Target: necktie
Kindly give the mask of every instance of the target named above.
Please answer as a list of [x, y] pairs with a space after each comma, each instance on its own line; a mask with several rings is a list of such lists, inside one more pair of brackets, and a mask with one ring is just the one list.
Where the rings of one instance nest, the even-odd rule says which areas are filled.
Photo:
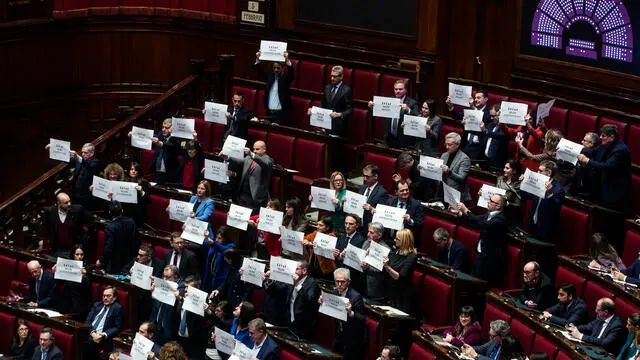
[[605, 321], [603, 321], [601, 327], [601, 328], [598, 334], [597, 338], [600, 339], [601, 339], [605, 331], [607, 326], [607, 322]]
[[537, 203], [533, 217], [533, 221], [537, 226], [538, 217], [538, 213], [539, 209], [542, 199], [537, 199]]
[[494, 360], [497, 359], [498, 355], [499, 354], [501, 345], [496, 345], [493, 350], [490, 356], [490, 358]]
[[393, 136], [397, 136], [397, 130], [398, 118], [394, 118], [392, 119], [391, 132]]
[[158, 328], [162, 328], [163, 326], [162, 316], [163, 310], [165, 304], [160, 304], [157, 316], [156, 323], [158, 324]]
[[186, 312], [183, 308], [182, 310], [182, 316], [179, 329], [179, 335], [184, 337], [187, 329]]
[[400, 202], [400, 207], [401, 209], [405, 209], [406, 207], [406, 203], [404, 202]]
[[291, 322], [292, 324], [295, 320], [294, 307], [296, 298], [297, 298], [298, 291], [296, 287], [294, 287], [291, 298], [290, 309], [290, 316]]
[[367, 198], [367, 200], [370, 194], [371, 190], [371, 188], [370, 187], [367, 187], [365, 194], [364, 194]]
[[174, 251], [174, 255], [173, 264], [174, 266], [178, 266], [178, 257], [179, 255], [175, 252]]
[[41, 351], [41, 360], [45, 360], [47, 359], [47, 355], [48, 351], [46, 350], [42, 350], [41, 348], [42, 353]]
[[337, 88], [338, 87], [334, 85], [332, 88], [330, 96], [330, 101], [333, 102]]
[[102, 319], [106, 313], [108, 308], [107, 306], [103, 306], [100, 312], [96, 317], [92, 325], [93, 325], [93, 330], [96, 331], [100, 330], [101, 331], [103, 329], [98, 329], [99, 326]]
[[233, 114], [231, 118], [231, 130], [234, 131], [235, 131], [235, 125], [236, 121], [237, 109], [234, 109]]
[[250, 169], [252, 169], [258, 164], [254, 161], [253, 160], [250, 166]]

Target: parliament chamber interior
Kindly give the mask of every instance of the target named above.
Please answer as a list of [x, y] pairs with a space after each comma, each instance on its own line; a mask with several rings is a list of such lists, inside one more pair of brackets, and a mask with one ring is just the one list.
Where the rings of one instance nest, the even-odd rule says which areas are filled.
[[640, 80], [640, 4], [630, 0], [324, 0], [8, 0], [0, 3], [0, 111], [6, 135], [3, 147], [6, 174], [0, 181], [0, 326], [0, 353], [7, 359], [347, 359], [637, 359], [640, 354], [640, 140]]

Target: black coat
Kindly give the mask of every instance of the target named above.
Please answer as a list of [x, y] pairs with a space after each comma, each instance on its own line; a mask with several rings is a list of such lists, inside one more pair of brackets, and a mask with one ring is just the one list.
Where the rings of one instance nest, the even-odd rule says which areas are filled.
[[[57, 346], [53, 345], [52, 345], [49, 350], [47, 354], [47, 360], [61, 360], [63, 359], [63, 355], [61, 351]], [[42, 350], [40, 346], [37, 346], [33, 354], [32, 360], [41, 360], [42, 358]]]
[[470, 272], [469, 255], [467, 247], [462, 243], [452, 238], [452, 243], [450, 248], [440, 250], [437, 256], [437, 261], [452, 267], [453, 268], [467, 273]]
[[170, 136], [167, 140], [160, 131], [154, 135], [162, 144], [162, 146], [158, 145], [155, 146], [155, 151], [149, 171], [150, 174], [155, 174], [158, 163], [162, 158], [165, 163], [166, 183], [176, 184], [178, 177], [178, 170], [179, 166], [178, 157], [180, 154], [180, 139]]
[[614, 315], [605, 329], [601, 337], [598, 339], [598, 335], [601, 331], [605, 320], [596, 319], [584, 325], [580, 325], [576, 328], [583, 334], [582, 341], [602, 347], [609, 352], [614, 354], [618, 354], [626, 340], [627, 332], [624, 322], [619, 316]]
[[140, 240], [138, 237], [136, 224], [131, 218], [117, 217], [108, 225], [104, 228], [105, 238], [105, 242], [103, 255], [101, 256], [100, 261], [104, 268], [106, 273], [111, 274], [118, 274], [124, 266], [126, 264], [136, 257], [140, 244]]
[[575, 325], [580, 325], [586, 323], [588, 320], [588, 310], [587, 306], [581, 298], [575, 298], [573, 302], [570, 305], [566, 304], [558, 303], [545, 310], [551, 314], [550, 321], [555, 324], [563, 326], [571, 323]]
[[[289, 111], [291, 107], [290, 90], [291, 83], [295, 77], [294, 69], [293, 65], [287, 65], [287, 71], [282, 73], [278, 78], [278, 94], [282, 109], [285, 113]], [[276, 78], [272, 71], [268, 71], [264, 73], [266, 85], [264, 97], [264, 106], [265, 110], [268, 110], [270, 91]], [[258, 68], [260, 63], [256, 63], [256, 67]]]
[[[389, 196], [386, 190], [380, 183], [377, 183], [374, 188], [369, 195], [367, 202], [371, 207], [375, 208], [377, 204], [386, 204]], [[373, 215], [371, 211], [365, 210], [362, 221], [363, 227], [362, 231], [366, 234], [368, 230], [368, 226], [372, 219]], [[367, 184], [360, 186], [358, 193], [364, 195], [367, 189]]]
[[489, 220], [489, 212], [479, 216], [469, 213], [465, 217], [470, 224], [480, 230], [479, 242], [481, 251], [476, 258], [473, 268], [473, 275], [487, 281], [491, 287], [499, 285], [502, 280], [503, 270], [506, 263], [506, 255], [508, 224], [505, 215], [500, 211]]
[[31, 276], [28, 278], [29, 292], [29, 296], [24, 299], [24, 301], [29, 302], [36, 302], [40, 308], [47, 308], [54, 305], [55, 297], [56, 283], [52, 274], [42, 269], [42, 277], [40, 281], [39, 290], [39, 294], [36, 294], [36, 279]]
[[236, 113], [234, 118], [234, 107], [230, 106], [227, 111], [232, 115], [228, 119], [224, 129], [223, 141], [229, 135], [247, 140], [249, 140], [249, 136], [248, 131], [250, 120], [253, 115], [250, 109], [243, 107], [239, 108]]
[[[414, 239], [420, 239], [422, 228], [424, 223], [424, 219], [421, 202], [411, 197], [409, 197], [407, 201], [405, 206], [408, 214], [413, 222], [413, 223], [408, 222], [404, 221], [404, 228], [411, 230], [414, 236]], [[399, 197], [394, 196], [388, 198], [386, 205], [393, 207], [398, 207]]]
[[[198, 276], [198, 262], [195, 253], [187, 249], [183, 249], [182, 256], [179, 265], [178, 270], [179, 278], [184, 279], [190, 275]], [[164, 265], [172, 265], [171, 260], [174, 250], [170, 250], [165, 253], [164, 260]]]
[[312, 340], [316, 331], [317, 315], [319, 306], [318, 301], [320, 294], [320, 290], [315, 279], [307, 275], [301, 288], [298, 292], [293, 305], [294, 317], [294, 322], [291, 321], [290, 306], [292, 299], [294, 289], [293, 285], [286, 284], [279, 282], [275, 282], [268, 287], [267, 291], [285, 292], [286, 296], [284, 306], [280, 311], [284, 311], [285, 323], [289, 325], [295, 333], [308, 340]]
[[325, 86], [323, 96], [321, 100], [321, 108], [330, 109], [343, 115], [337, 118], [332, 119], [332, 130], [329, 132], [336, 135], [343, 135], [348, 125], [347, 119], [351, 114], [353, 110], [353, 97], [351, 88], [347, 84], [341, 83], [334, 95], [332, 102], [331, 93], [335, 85], [330, 84]]
[[587, 167], [594, 169], [595, 179], [599, 185], [597, 194], [595, 199], [598, 204], [608, 208], [624, 212], [631, 203], [632, 199], [630, 195], [632, 191], [631, 162], [631, 155], [627, 146], [621, 140], [617, 140], [611, 144], [600, 145], [595, 152], [591, 160], [587, 163]]
[[[84, 227], [92, 221], [91, 215], [80, 205], [73, 204], [68, 214], [67, 215], [69, 223], [69, 234], [74, 245], [79, 244], [86, 245], [88, 241], [88, 235], [84, 229]], [[51, 248], [58, 251], [58, 210], [57, 206], [51, 206], [45, 209], [43, 230], [45, 239], [49, 240]]]
[[[345, 297], [348, 298], [351, 304], [351, 309], [354, 313], [353, 317], [348, 317], [346, 322], [339, 320], [335, 320], [336, 324], [336, 330], [332, 348], [336, 352], [342, 354], [345, 360], [358, 359], [362, 359], [362, 350], [367, 339], [366, 317], [365, 312], [363, 298], [355, 289], [349, 287]], [[335, 289], [332, 294], [339, 295]]]
[[556, 293], [555, 286], [548, 276], [542, 272], [540, 275], [533, 287], [523, 284], [521, 290], [520, 301], [524, 303], [529, 300], [533, 301], [537, 306], [538, 311], [548, 308], [556, 302]]
[[[534, 234], [536, 238], [543, 241], [552, 242], [554, 241], [559, 228], [561, 207], [565, 196], [565, 191], [561, 184], [555, 180], [551, 180], [552, 188], [552, 195], [543, 199], [537, 197], [522, 191], [522, 198], [533, 199], [532, 207], [529, 216], [529, 228]], [[534, 215], [537, 207], [538, 208], [537, 223], [534, 223]], [[539, 208], [537, 203], [540, 203]]]

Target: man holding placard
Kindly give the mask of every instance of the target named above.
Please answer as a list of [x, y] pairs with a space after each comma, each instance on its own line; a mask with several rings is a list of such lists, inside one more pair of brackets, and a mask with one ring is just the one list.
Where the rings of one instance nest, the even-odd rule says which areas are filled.
[[[428, 201], [434, 198], [436, 194], [436, 183], [429, 181], [420, 175], [420, 170], [418, 167], [419, 164], [410, 153], [404, 152], [399, 155], [397, 159], [398, 167], [406, 172], [408, 176], [405, 180], [409, 185], [415, 199], [422, 201]], [[397, 189], [397, 184], [403, 179], [399, 173], [397, 173], [392, 175], [392, 179], [394, 183], [394, 190]]]
[[[393, 207], [407, 210], [403, 217], [403, 228], [411, 230], [415, 239], [420, 239], [420, 233], [424, 222], [421, 202], [410, 196], [409, 185], [407, 181], [401, 179], [397, 184], [396, 196], [390, 197], [387, 202], [386, 205]], [[395, 235], [396, 231], [391, 229], [390, 237], [392, 240]]]
[[227, 123], [224, 129], [224, 133], [222, 141], [223, 143], [228, 135], [230, 135], [247, 140], [249, 136], [248, 133], [249, 122], [253, 115], [250, 109], [244, 107], [244, 95], [237, 91], [233, 93], [232, 100], [232, 106], [229, 107], [226, 113]]
[[330, 83], [324, 89], [323, 96], [321, 100], [321, 107], [325, 109], [330, 109], [334, 111], [330, 114], [332, 120], [332, 129], [330, 133], [341, 136], [343, 135], [346, 125], [346, 120], [352, 112], [353, 108], [352, 90], [349, 86], [343, 83], [343, 78], [344, 70], [342, 66], [337, 65], [332, 67], [330, 75]]
[[[394, 96], [396, 99], [400, 99], [400, 111], [395, 118], [385, 118], [384, 123], [385, 127], [384, 136], [385, 143], [391, 147], [397, 148], [409, 146], [410, 139], [403, 135], [401, 126], [405, 114], [417, 116], [419, 113], [418, 105], [417, 101], [407, 96], [407, 87], [408, 81], [405, 79], [400, 79], [395, 81], [394, 85]], [[371, 110], [374, 106], [374, 101], [369, 101], [368, 105]]]
[[[198, 288], [198, 282], [194, 276], [189, 276], [184, 280], [185, 292], [185, 297], [178, 296], [175, 307], [178, 315], [178, 330], [177, 334], [178, 341], [183, 347], [187, 355], [192, 359], [200, 358], [205, 349], [207, 342], [206, 338], [207, 332], [205, 328], [205, 320], [203, 316], [198, 313], [195, 313], [186, 305], [190, 302], [199, 304], [199, 310], [204, 310], [206, 303], [200, 305], [200, 301], [202, 296], [201, 292]], [[199, 293], [198, 299], [192, 297], [196, 295], [191, 293]], [[206, 300], [207, 295], [205, 292], [204, 296]]]
[[181, 238], [181, 232], [174, 232], [171, 235], [170, 245], [173, 248], [165, 253], [164, 260], [165, 265], [175, 265], [178, 269], [179, 277], [183, 279], [190, 275], [198, 275], [198, 265], [195, 253], [185, 248], [185, 240]]
[[96, 265], [101, 266], [107, 274], [118, 274], [122, 268], [134, 258], [136, 257], [136, 252], [140, 245], [140, 240], [137, 233], [137, 228], [134, 221], [130, 218], [122, 216], [123, 212], [122, 205], [117, 201], [111, 201], [109, 205], [109, 214], [112, 218], [111, 223], [104, 228], [105, 238], [103, 255], [97, 260]]
[[70, 165], [75, 167], [73, 177], [70, 184], [72, 197], [74, 202], [88, 208], [92, 198], [91, 193], [89, 188], [93, 180], [93, 176], [98, 175], [100, 171], [100, 161], [94, 157], [95, 153], [95, 146], [91, 143], [85, 143], [81, 150], [81, 157], [75, 151], [71, 151], [71, 158]]
[[361, 233], [357, 231], [361, 224], [361, 219], [357, 215], [351, 214], [347, 214], [345, 217], [345, 233], [339, 237], [336, 243], [336, 247], [334, 254], [336, 261], [336, 265], [341, 268], [342, 262], [345, 256], [347, 246], [350, 244], [358, 248], [362, 248], [365, 240]]
[[[177, 267], [172, 265], [167, 265], [163, 270], [162, 280], [167, 286], [160, 286], [155, 282], [161, 279], [155, 279], [152, 283], [152, 309], [148, 320], [157, 324], [156, 338], [156, 342], [161, 345], [174, 339], [177, 331], [177, 315], [174, 307], [177, 297], [184, 294], [184, 283], [180, 280]], [[173, 288], [168, 285], [173, 283]]]
[[388, 198], [388, 193], [381, 184], [379, 184], [378, 179], [380, 175], [380, 168], [374, 164], [367, 164], [362, 171], [364, 180], [364, 184], [360, 188], [358, 192], [367, 198], [366, 204], [364, 205], [363, 224], [364, 231], [368, 230], [368, 225], [372, 220], [373, 214], [371, 209], [376, 207], [378, 203], [385, 204]]
[[[461, 193], [461, 202], [468, 202], [471, 198], [468, 187], [467, 177], [471, 167], [471, 160], [464, 152], [459, 150], [461, 139], [460, 135], [454, 132], [446, 134], [445, 141], [445, 145], [446, 151], [440, 156], [443, 163], [441, 166], [442, 174], [442, 181], [454, 189]], [[438, 191], [438, 198], [444, 198], [444, 190], [441, 182]]]
[[280, 360], [280, 349], [276, 341], [268, 336], [267, 327], [263, 319], [257, 318], [250, 321], [248, 325], [249, 327], [249, 335], [254, 345], [251, 350], [252, 360], [258, 359], [259, 360]]
[[[465, 130], [462, 135], [462, 140], [461, 145], [464, 151], [473, 161], [483, 160], [483, 153], [484, 137], [482, 131], [469, 131]], [[469, 101], [469, 107], [473, 110], [481, 111], [483, 114], [482, 121], [485, 125], [491, 122], [489, 108], [487, 104], [489, 95], [487, 90], [482, 89], [478, 89]], [[456, 111], [451, 100], [451, 96], [447, 96], [446, 103], [448, 110], [453, 118], [457, 120], [462, 120], [463, 126], [465, 123], [465, 118], [464, 113]]]
[[[266, 143], [260, 140], [253, 143], [253, 151], [247, 147], [244, 150], [245, 157], [242, 163], [242, 171], [237, 198], [238, 204], [256, 210], [266, 205], [269, 197], [269, 190], [271, 179], [273, 160], [267, 153]], [[238, 159], [230, 158], [234, 163], [238, 163]], [[237, 176], [237, 173], [230, 173], [230, 175]]]
[[500, 115], [500, 104], [493, 104], [490, 109], [490, 114], [491, 122], [485, 125], [482, 121], [481, 126], [485, 135], [484, 154], [487, 160], [486, 167], [487, 169], [496, 170], [502, 170], [507, 160], [508, 154], [508, 144], [509, 140], [499, 123]]
[[176, 183], [178, 174], [178, 166], [179, 168], [178, 157], [180, 150], [179, 139], [171, 136], [172, 132], [172, 118], [166, 118], [162, 124], [161, 131], [152, 138], [152, 142], [155, 147], [155, 152], [151, 164], [150, 174], [154, 174], [154, 180], [159, 184], [172, 183]]
[[[385, 273], [380, 270], [373, 267], [363, 260], [360, 264], [365, 275], [365, 293], [368, 298], [374, 300], [382, 300], [388, 298], [385, 282]], [[381, 223], [375, 222], [368, 225], [368, 238], [361, 249], [366, 250], [368, 255], [372, 243], [374, 243], [389, 250], [389, 246], [383, 241], [384, 227]]]
[[[554, 177], [558, 167], [554, 161], [546, 160], [540, 163], [538, 170], [538, 174], [546, 176], [548, 180], [537, 187], [544, 186], [545, 191], [543, 199], [527, 191], [527, 180], [523, 174], [523, 181], [521, 185], [523, 199], [532, 199], [533, 202], [529, 216], [529, 228], [537, 239], [542, 241], [554, 243], [558, 231], [560, 220], [560, 211], [565, 195], [565, 191], [562, 186]], [[535, 177], [532, 181], [540, 177]]]
[[[264, 97], [264, 105], [268, 120], [274, 123], [282, 125], [286, 124], [288, 112], [291, 107], [290, 91], [290, 87], [295, 77], [293, 65], [288, 56], [288, 52], [284, 50], [284, 63], [272, 62], [272, 72], [264, 71], [264, 76], [266, 85]], [[263, 72], [259, 65], [260, 65], [261, 50], [256, 53], [255, 67], [259, 72]], [[284, 64], [286, 64], [288, 70], [283, 71]]]

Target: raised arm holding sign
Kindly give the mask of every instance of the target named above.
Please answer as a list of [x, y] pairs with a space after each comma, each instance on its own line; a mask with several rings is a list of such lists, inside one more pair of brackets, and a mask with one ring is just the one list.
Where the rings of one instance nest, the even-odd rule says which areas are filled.
[[460, 85], [452, 83], [449, 83], [449, 95], [452, 104], [460, 105], [465, 107], [469, 107], [469, 102], [472, 96], [472, 87], [468, 86]]
[[403, 131], [404, 135], [420, 138], [426, 139], [426, 127], [428, 119], [427, 118], [405, 114], [403, 119], [404, 119]]
[[131, 133], [131, 145], [138, 148], [149, 150], [151, 150], [152, 146], [152, 139], [154, 135], [152, 129], [147, 129], [134, 126], [133, 125]]
[[231, 158], [241, 161], [244, 159], [244, 149], [246, 145], [247, 141], [244, 139], [236, 137], [229, 135], [226, 139], [220, 154], [226, 155]]
[[171, 220], [177, 220], [175, 221], [185, 222], [189, 218], [194, 205], [188, 202], [181, 201], [172, 199], [170, 199], [169, 208], [169, 216]]
[[261, 40], [260, 47], [260, 56], [259, 60], [264, 61], [284, 62], [285, 60], [284, 53], [287, 49], [287, 42], [282, 42]]
[[328, 130], [332, 130], [332, 121], [331, 114], [334, 110], [321, 108], [319, 107], [313, 106], [311, 110], [310, 125], [313, 126], [323, 128]]
[[243, 272], [241, 276], [241, 280], [255, 285], [262, 288], [262, 277], [265, 271], [265, 264], [255, 261], [245, 257], [242, 265]]
[[231, 204], [229, 210], [226, 225], [242, 230], [246, 231], [248, 226], [248, 221], [252, 213], [252, 209], [240, 206], [235, 204]]
[[525, 126], [526, 122], [525, 118], [527, 114], [528, 106], [527, 104], [502, 101], [500, 109], [500, 113], [499, 122], [505, 124], [518, 125]]
[[523, 180], [520, 186], [520, 190], [531, 194], [540, 198], [546, 198], [546, 188], [545, 184], [551, 179], [547, 176], [527, 169], [526, 168]]
[[189, 217], [185, 223], [184, 229], [180, 237], [185, 240], [200, 245], [204, 242], [205, 237], [205, 233], [208, 229], [208, 222], [203, 221], [193, 218]]
[[280, 226], [282, 225], [284, 214], [283, 212], [263, 207], [260, 210], [259, 217], [258, 230], [265, 231], [277, 235], [281, 233]]
[[364, 206], [367, 202], [367, 197], [361, 194], [347, 190], [345, 195], [343, 199], [344, 199], [343, 207], [344, 213], [358, 215], [361, 219], [364, 214]]
[[332, 201], [335, 196], [335, 190], [311, 186], [311, 194], [312, 198], [311, 203], [311, 207], [314, 208], [324, 210], [331, 212], [335, 212], [335, 206]]
[[428, 156], [420, 155], [420, 159], [419, 168], [420, 176], [430, 179], [438, 181], [442, 181], [442, 172], [441, 165], [444, 163], [442, 159], [430, 157]]

